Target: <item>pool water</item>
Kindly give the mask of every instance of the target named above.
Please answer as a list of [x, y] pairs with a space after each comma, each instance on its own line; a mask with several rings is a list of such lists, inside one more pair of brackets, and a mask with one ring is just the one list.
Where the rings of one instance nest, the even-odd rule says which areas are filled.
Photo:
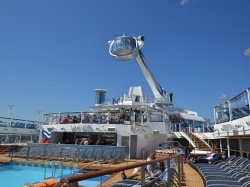
[[[21, 187], [23, 184], [28, 183], [36, 183], [44, 180], [45, 167], [45, 165], [41, 164], [34, 164], [14, 163], [8, 163], [10, 164], [0, 166], [0, 179], [1, 183], [0, 186], [7, 187]], [[60, 166], [56, 171], [55, 174], [55, 179], [60, 179], [61, 177], [61, 171], [63, 171], [62, 177], [71, 176], [73, 175], [73, 170], [77, 169], [73, 167], [63, 167], [63, 170], [62, 170]], [[84, 186], [87, 187], [94, 187], [100, 184], [100, 177], [96, 177], [98, 178], [89, 179], [89, 180], [80, 181], [79, 184]], [[51, 177], [52, 175], [52, 169], [48, 167], [47, 169], [46, 167], [46, 175], [45, 177]], [[101, 181], [105, 181], [110, 176], [103, 176]]]

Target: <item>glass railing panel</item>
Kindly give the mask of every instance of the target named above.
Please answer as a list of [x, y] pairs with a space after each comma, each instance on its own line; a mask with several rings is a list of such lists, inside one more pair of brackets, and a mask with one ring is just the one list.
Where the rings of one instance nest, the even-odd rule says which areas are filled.
[[250, 111], [249, 113], [249, 104], [247, 92], [245, 91], [229, 101], [230, 103], [231, 108], [232, 120], [236, 119], [249, 115]]
[[39, 122], [35, 121], [25, 120], [21, 119], [9, 118], [0, 117], [0, 126], [3, 127], [21, 128], [35, 129], [39, 128]]
[[216, 107], [215, 108], [215, 116], [216, 124], [217, 124], [230, 121], [230, 118], [229, 107], [228, 103], [225, 103]]

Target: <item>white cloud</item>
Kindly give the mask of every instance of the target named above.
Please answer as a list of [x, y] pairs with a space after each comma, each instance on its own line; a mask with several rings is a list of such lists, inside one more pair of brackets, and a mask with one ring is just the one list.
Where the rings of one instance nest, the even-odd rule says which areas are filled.
[[245, 50], [244, 53], [246, 56], [250, 56], [250, 48], [249, 48]]
[[189, 0], [181, 0], [180, 3], [181, 6], [183, 6], [191, 1]]

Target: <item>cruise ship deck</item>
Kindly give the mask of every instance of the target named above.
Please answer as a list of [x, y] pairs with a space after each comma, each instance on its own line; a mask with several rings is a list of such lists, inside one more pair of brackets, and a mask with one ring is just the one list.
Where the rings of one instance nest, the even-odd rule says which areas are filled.
[[[183, 163], [183, 179], [181, 183], [181, 186], [192, 187], [204, 187], [203, 181], [199, 173], [194, 169], [187, 163]], [[100, 170], [114, 168], [118, 168], [120, 167], [142, 162], [145, 160], [135, 160], [131, 159], [133, 160], [127, 160], [123, 162], [118, 163], [104, 164], [100, 165], [99, 163], [93, 164], [88, 168], [91, 170]], [[0, 162], [1, 164], [5, 164], [12, 161], [16, 162], [27, 163], [43, 164], [48, 161], [45, 161], [41, 159], [31, 159], [27, 160], [26, 158], [12, 158], [6, 155], [7, 154], [2, 154], [0, 157]], [[101, 184], [102, 187], [107, 187], [118, 182], [122, 180], [120, 173], [119, 171], [118, 173], [114, 173], [109, 179]], [[65, 166], [72, 166], [72, 165], [76, 167], [81, 168], [89, 164], [90, 163], [81, 163], [65, 161], [61, 163]], [[132, 169], [125, 171], [125, 172], [128, 177], [132, 175], [134, 169]], [[135, 178], [140, 180], [140, 175]]]

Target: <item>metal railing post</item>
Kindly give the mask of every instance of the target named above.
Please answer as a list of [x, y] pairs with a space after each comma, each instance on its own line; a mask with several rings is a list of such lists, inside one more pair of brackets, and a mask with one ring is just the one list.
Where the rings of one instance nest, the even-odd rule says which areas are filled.
[[141, 166], [141, 187], [145, 187], [145, 166]]
[[[141, 171], [141, 178], [140, 185], [143, 187], [147, 186], [146, 185], [145, 176], [145, 167], [150, 164], [155, 164], [155, 163], [164, 161], [164, 162], [168, 160], [173, 159], [175, 160], [175, 163], [179, 169], [178, 168], [179, 174], [179, 176], [176, 177], [180, 178], [180, 174], [181, 174], [180, 167], [180, 157], [175, 155], [175, 156], [166, 157], [160, 158], [154, 159], [156, 160], [146, 161], [141, 163], [137, 163], [125, 166], [118, 167], [106, 169], [104, 170], [100, 170], [88, 173], [82, 174], [75, 176], [70, 176], [66, 178], [61, 178], [61, 180], [60, 181], [68, 184], [72, 184], [75, 182], [84, 180], [92, 178], [115, 173], [123, 171], [140, 167]], [[171, 180], [172, 171], [171, 173], [169, 170], [170, 174], [169, 179], [167, 180]], [[178, 184], [180, 183], [182, 182], [178, 182]], [[167, 164], [170, 165], [170, 163]], [[168, 166], [169, 168], [171, 167], [169, 166]], [[178, 162], [179, 160], [179, 164]]]
[[167, 163], [165, 164], [167, 164], [168, 174], [166, 175], [168, 175], [167, 179], [167, 183], [168, 187], [170, 187], [170, 175], [171, 177], [170, 172], [170, 159], [167, 159]]
[[184, 169], [183, 163], [184, 165], [184, 157], [185, 156], [181, 155], [182, 159], [181, 160], [181, 164], [180, 162], [181, 166], [181, 181], [183, 181], [184, 171], [183, 167]]
[[180, 154], [177, 158], [178, 168], [178, 183], [180, 187], [181, 185], [181, 157]]
[[228, 157], [230, 157], [230, 149], [229, 138], [227, 138], [227, 147], [228, 153]]
[[31, 147], [27, 145], [27, 151], [26, 160], [28, 160], [29, 156], [30, 148]]
[[102, 175], [100, 178], [100, 187], [102, 186]]

